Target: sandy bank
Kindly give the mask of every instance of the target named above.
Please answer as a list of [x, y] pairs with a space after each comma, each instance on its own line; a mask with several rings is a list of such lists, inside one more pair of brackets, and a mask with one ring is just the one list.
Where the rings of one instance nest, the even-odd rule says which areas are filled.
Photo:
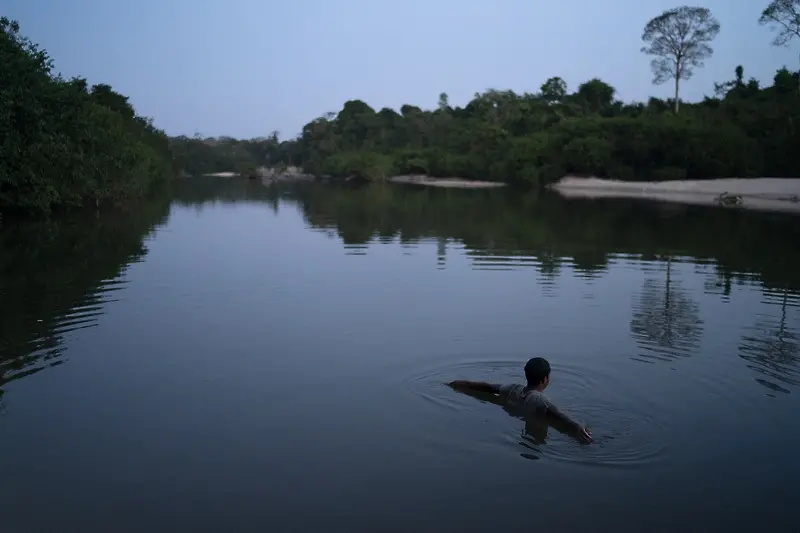
[[[701, 205], [722, 205], [729, 208], [739, 208], [800, 213], [800, 179], [766, 178], [741, 179], [735, 178], [704, 180], [690, 180], [655, 182], [627, 182], [594, 178], [566, 177], [549, 187], [567, 198], [631, 198]], [[721, 195], [729, 201], [720, 201]]]
[[423, 175], [405, 175], [401, 176], [395, 176], [388, 179], [389, 182], [403, 184], [411, 184], [435, 187], [472, 189], [477, 188], [496, 188], [505, 186], [505, 183], [470, 180], [459, 178], [435, 178]]
[[239, 174], [235, 172], [219, 172], [215, 173], [203, 174], [203, 176], [214, 177], [231, 178], [240, 176], [239, 175]]

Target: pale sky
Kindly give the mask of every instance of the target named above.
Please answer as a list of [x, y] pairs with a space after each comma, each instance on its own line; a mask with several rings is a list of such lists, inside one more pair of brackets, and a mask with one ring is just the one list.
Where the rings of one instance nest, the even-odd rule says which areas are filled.
[[[441, 92], [449, 93], [451, 105], [465, 105], [475, 92], [493, 88], [535, 93], [548, 77], [561, 76], [573, 91], [580, 83], [596, 76], [617, 88], [619, 98], [627, 101], [670, 96], [671, 85], [653, 86], [648, 57], [640, 52], [642, 28], [650, 18], [682, 3], [670, 0], [574, 0], [560, 4], [535, 0], [184, 0], [3, 0], [0, 14], [20, 21], [22, 33], [48, 50], [62, 75], [87, 77], [90, 83], [107, 83], [130, 98], [138, 113], [150, 117], [170, 134], [248, 137], [264, 136], [277, 129], [283, 138], [295, 137], [305, 123], [327, 112], [337, 112], [348, 99], [361, 99], [377, 109], [387, 106], [397, 109], [404, 103], [434, 108]], [[800, 69], [800, 39], [789, 48], [771, 47], [772, 33], [756, 21], [768, 0], [700, 0], [696, 5], [710, 8], [722, 25], [713, 56], [683, 87], [682, 98], [693, 102], [713, 93], [713, 83], [731, 79], [736, 65], [743, 64], [746, 75], [770, 84], [776, 69], [785, 65], [794, 70]]]

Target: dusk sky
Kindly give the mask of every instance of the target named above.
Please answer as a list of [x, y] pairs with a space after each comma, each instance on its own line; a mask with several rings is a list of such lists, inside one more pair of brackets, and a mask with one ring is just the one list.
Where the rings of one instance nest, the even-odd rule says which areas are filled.
[[[596, 76], [616, 87], [618, 98], [627, 101], [670, 96], [672, 85], [653, 86], [648, 57], [640, 52], [642, 29], [649, 19], [681, 3], [674, 0], [576, 0], [559, 4], [533, 0], [266, 0], [3, 0], [0, 14], [19, 21], [22, 33], [45, 48], [55, 60], [56, 71], [68, 77], [84, 76], [92, 83], [107, 83], [130, 98], [138, 113], [150, 117], [171, 135], [199, 133], [206, 136], [258, 137], [277, 129], [283, 139], [296, 136], [304, 124], [323, 113], [339, 111], [346, 100], [361, 99], [377, 109], [386, 106], [398, 109], [404, 102], [432, 109], [443, 91], [450, 96], [451, 105], [465, 105], [475, 92], [493, 88], [535, 93], [549, 76], [564, 77], [570, 89]], [[713, 83], [731, 79], [736, 65], [743, 64], [746, 76], [770, 84], [777, 68], [800, 69], [800, 41], [787, 48], [772, 47], [773, 32], [757, 23], [769, 0], [703, 0], [696, 5], [710, 8], [722, 25], [713, 56], [683, 87], [682, 99], [693, 101], [713, 93]]]

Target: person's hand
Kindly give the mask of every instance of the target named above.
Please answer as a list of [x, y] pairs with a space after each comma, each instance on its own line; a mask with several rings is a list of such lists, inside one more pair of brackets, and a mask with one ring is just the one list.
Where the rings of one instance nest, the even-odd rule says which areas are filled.
[[578, 432], [581, 439], [583, 441], [588, 443], [592, 442], [592, 436], [591, 432], [588, 428], [584, 427], [581, 427]]

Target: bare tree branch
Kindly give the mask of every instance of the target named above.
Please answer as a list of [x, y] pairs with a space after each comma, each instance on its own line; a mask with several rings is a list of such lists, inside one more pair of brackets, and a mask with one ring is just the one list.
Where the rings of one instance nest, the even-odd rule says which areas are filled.
[[769, 24], [773, 25], [772, 29], [779, 29], [778, 33], [773, 41], [773, 45], [778, 46], [787, 46], [796, 37], [800, 37], [800, 0], [773, 0], [762, 13], [759, 19], [760, 25]]

